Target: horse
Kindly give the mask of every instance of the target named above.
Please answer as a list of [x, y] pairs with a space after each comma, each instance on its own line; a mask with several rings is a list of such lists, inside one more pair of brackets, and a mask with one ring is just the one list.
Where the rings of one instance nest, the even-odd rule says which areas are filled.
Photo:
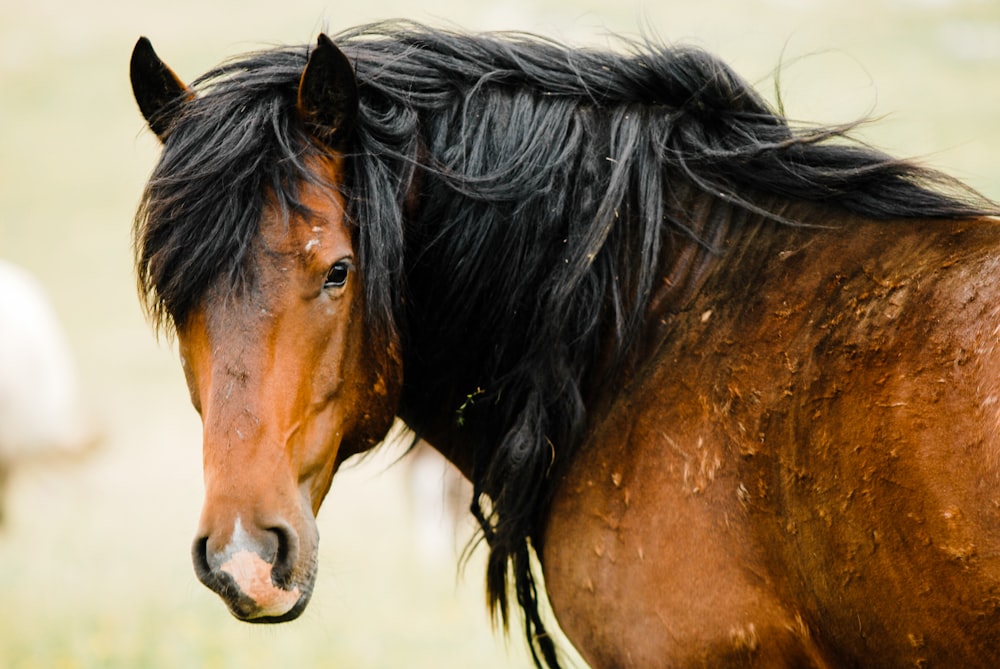
[[26, 269], [8, 260], [0, 259], [0, 527], [6, 519], [5, 504], [10, 474], [15, 468], [31, 463], [79, 461], [97, 449], [103, 440], [103, 429], [86, 404], [80, 387], [76, 365], [63, 325], [38, 279]]
[[272, 623], [292, 620], [307, 606], [316, 576], [316, 514], [342, 462], [377, 445], [396, 417], [455, 464], [473, 485], [472, 511], [488, 551], [485, 580], [489, 610], [504, 630], [517, 615], [537, 666], [555, 669], [567, 660], [553, 624], [594, 668], [993, 666], [1000, 664], [1000, 230], [997, 205], [949, 177], [853, 140], [857, 123], [818, 127], [791, 123], [718, 58], [698, 49], [625, 39], [621, 50], [578, 48], [526, 34], [467, 34], [403, 22], [362, 26], [308, 45], [271, 48], [229, 60], [187, 86], [141, 37], [130, 61], [133, 95], [163, 150], [141, 198], [133, 229], [139, 296], [155, 330], [176, 339], [192, 402], [203, 421], [204, 504], [192, 552], [196, 574], [241, 621]]

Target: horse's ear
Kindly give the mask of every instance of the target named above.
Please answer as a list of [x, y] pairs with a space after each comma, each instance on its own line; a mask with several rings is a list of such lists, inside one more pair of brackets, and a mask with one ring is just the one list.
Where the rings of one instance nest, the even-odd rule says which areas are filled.
[[134, 96], [142, 113], [150, 127], [161, 141], [165, 140], [179, 107], [178, 103], [185, 98], [190, 98], [194, 94], [158, 56], [147, 38], [141, 37], [137, 42], [132, 53], [130, 65], [130, 76]]
[[316, 48], [311, 53], [300, 79], [297, 102], [299, 114], [319, 139], [332, 146], [344, 143], [353, 126], [358, 112], [358, 87], [353, 66], [345, 54], [324, 34], [320, 34]]

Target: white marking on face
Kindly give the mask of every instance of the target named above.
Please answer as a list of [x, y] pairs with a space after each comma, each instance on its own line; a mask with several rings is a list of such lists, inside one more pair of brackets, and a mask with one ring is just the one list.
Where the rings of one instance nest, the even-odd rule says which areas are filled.
[[239, 551], [252, 549], [252, 541], [250, 536], [243, 526], [239, 515], [237, 515], [235, 521], [233, 531], [229, 542], [224, 550], [224, 554], [227, 558]]
[[315, 247], [320, 245], [319, 239], [313, 239], [309, 240], [305, 246], [305, 251], [308, 252], [312, 250]]

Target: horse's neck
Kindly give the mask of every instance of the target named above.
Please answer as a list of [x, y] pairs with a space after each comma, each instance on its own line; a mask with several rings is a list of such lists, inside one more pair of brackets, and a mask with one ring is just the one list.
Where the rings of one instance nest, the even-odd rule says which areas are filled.
[[[697, 307], [706, 285], [714, 281], [720, 267], [739, 261], [743, 249], [767, 223], [757, 215], [693, 189], [674, 193], [674, 209], [669, 215], [678, 224], [666, 231], [655, 282], [646, 302], [642, 327], [623, 352], [614, 336], [603, 337], [605, 344], [580, 382], [588, 409], [597, 409], [653, 355], [669, 340], [677, 315]], [[462, 377], [461, 371], [446, 369], [449, 360], [458, 359], [447, 350], [426, 350], [411, 353], [404, 373], [408, 384], [400, 414], [404, 420], [467, 475], [472, 472], [471, 449], [465, 441], [467, 435], [459, 427], [460, 417], [456, 413], [464, 400], [474, 401], [469, 388], [443, 387], [441, 379]], [[430, 347], [440, 344], [424, 330], [419, 339], [419, 346]], [[491, 341], [467, 342], [471, 345], [492, 346]], [[437, 368], [424, 364], [425, 360], [434, 360]], [[424, 323], [424, 328], [435, 326]]]

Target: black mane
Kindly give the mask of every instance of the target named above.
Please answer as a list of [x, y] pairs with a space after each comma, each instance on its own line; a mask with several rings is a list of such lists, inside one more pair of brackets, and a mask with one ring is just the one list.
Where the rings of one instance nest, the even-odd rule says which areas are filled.
[[[406, 24], [366, 26], [333, 39], [356, 65], [362, 104], [354, 138], [346, 150], [348, 175], [344, 188], [357, 241], [370, 327], [402, 337], [406, 381], [400, 413], [417, 432], [432, 420], [449, 422], [474, 449], [475, 509], [490, 550], [487, 581], [490, 602], [506, 621], [508, 581], [526, 615], [528, 636], [538, 664], [559, 665], [538, 613], [538, 595], [529, 560], [550, 494], [550, 472], [571, 458], [587, 423], [587, 385], [594, 375], [612, 370], [633, 344], [652, 290], [677, 240], [700, 244], [711, 236], [684, 205], [691, 193], [786, 224], [800, 224], [761, 204], [778, 197], [874, 218], [962, 218], [996, 213], [997, 207], [936, 172], [885, 155], [846, 138], [851, 127], [796, 129], [720, 61], [698, 49], [629, 44], [627, 54], [575, 49], [526, 35], [463, 35]], [[268, 193], [287, 211], [301, 208], [295, 184], [311, 177], [305, 158], [320, 150], [294, 114], [295, 92], [309, 49], [296, 47], [258, 53], [211, 71], [193, 85], [200, 96], [184, 104], [137, 213], [135, 237], [139, 282], [149, 312], [160, 325], [181, 325], [212, 282], [252, 283], [254, 270], [245, 263]]]

